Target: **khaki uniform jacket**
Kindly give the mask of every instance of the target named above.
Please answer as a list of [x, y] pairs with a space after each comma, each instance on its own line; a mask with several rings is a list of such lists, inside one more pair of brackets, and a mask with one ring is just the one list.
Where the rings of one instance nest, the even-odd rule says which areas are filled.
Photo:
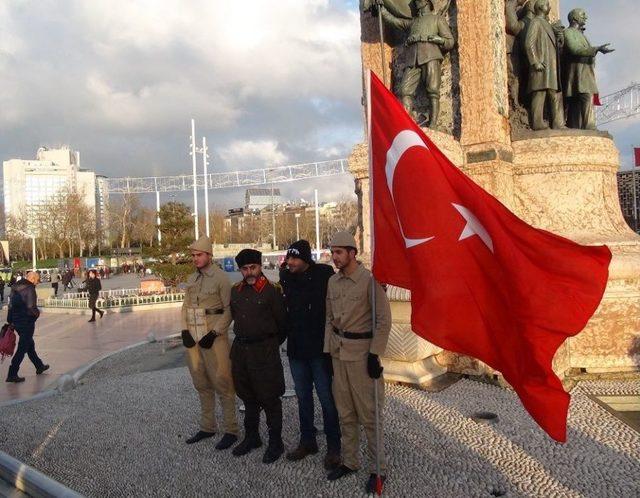
[[534, 63], [543, 63], [546, 68], [542, 71], [536, 71], [531, 66], [529, 69], [528, 92], [547, 90], [560, 91], [559, 81], [557, 43], [556, 36], [552, 26], [545, 18], [537, 16], [531, 22], [528, 28], [525, 40], [525, 50], [530, 66], [534, 65]]
[[227, 275], [213, 263], [206, 271], [197, 271], [189, 276], [185, 293], [185, 297], [182, 308], [182, 330], [188, 330], [196, 342], [210, 331], [214, 331], [218, 335], [227, 335], [231, 320], [230, 300], [231, 284]]
[[[456, 45], [452, 32], [443, 17], [437, 14], [428, 14], [410, 19], [397, 18], [385, 10], [382, 13], [384, 20], [394, 27], [408, 31], [408, 36], [412, 36], [419, 39], [426, 40], [409, 44], [404, 53], [404, 57], [403, 64], [407, 67], [416, 67], [427, 63], [432, 60], [442, 60], [444, 57], [443, 53], [452, 49]], [[441, 37], [445, 40], [445, 44], [441, 46], [426, 41], [427, 37], [431, 35], [436, 35]]]
[[563, 80], [565, 97], [575, 97], [581, 94], [595, 94], [599, 93], [597, 87], [594, 68], [595, 64], [595, 57], [597, 53], [597, 48], [591, 45], [581, 29], [573, 27], [569, 27], [565, 31], [564, 59], [563, 72]]
[[373, 332], [373, 339], [345, 339], [334, 332], [333, 327], [345, 332], [356, 333], [372, 332], [372, 313], [371, 306], [372, 280], [370, 271], [360, 264], [357, 270], [352, 275], [347, 276], [342, 272], [335, 273], [329, 280], [327, 295], [327, 311], [324, 346], [324, 352], [331, 354], [333, 358], [345, 361], [356, 361], [366, 359], [368, 353], [383, 355], [386, 348], [391, 328], [391, 314], [389, 302], [383, 288], [376, 281], [376, 328]]

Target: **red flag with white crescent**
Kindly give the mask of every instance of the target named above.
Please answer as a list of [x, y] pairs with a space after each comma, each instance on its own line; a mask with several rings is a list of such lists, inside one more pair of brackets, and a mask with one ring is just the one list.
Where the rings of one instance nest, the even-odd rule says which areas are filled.
[[535, 421], [555, 440], [565, 442], [566, 422], [570, 398], [552, 369], [552, 358], [563, 342], [583, 330], [601, 301], [607, 284], [611, 252], [607, 246], [588, 247], [528, 225], [454, 166], [414, 122], [394, 96], [374, 74], [370, 73], [370, 146], [373, 210], [373, 270], [376, 280], [412, 290], [412, 328], [421, 337], [448, 350], [477, 358], [503, 374]]

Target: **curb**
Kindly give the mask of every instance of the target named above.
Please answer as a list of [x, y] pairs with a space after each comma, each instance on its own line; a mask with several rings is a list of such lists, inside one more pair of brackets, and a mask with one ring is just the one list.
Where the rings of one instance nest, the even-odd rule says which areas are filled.
[[83, 496], [40, 472], [5, 453], [0, 451], [0, 477], [20, 491], [34, 497], [56, 498], [60, 497], [69, 498], [82, 498]]

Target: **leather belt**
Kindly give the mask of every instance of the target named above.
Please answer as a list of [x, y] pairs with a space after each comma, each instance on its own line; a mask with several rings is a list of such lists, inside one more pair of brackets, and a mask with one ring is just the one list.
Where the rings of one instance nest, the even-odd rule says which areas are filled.
[[333, 332], [341, 337], [348, 339], [369, 339], [373, 338], [373, 332], [355, 333], [344, 331], [342, 331], [335, 327], [333, 327]]
[[224, 310], [222, 309], [206, 309], [205, 312], [206, 315], [220, 315], [224, 313]]
[[236, 336], [235, 339], [237, 341], [241, 344], [254, 344], [265, 341], [265, 340], [276, 337], [276, 334], [270, 334], [270, 335], [251, 337]]

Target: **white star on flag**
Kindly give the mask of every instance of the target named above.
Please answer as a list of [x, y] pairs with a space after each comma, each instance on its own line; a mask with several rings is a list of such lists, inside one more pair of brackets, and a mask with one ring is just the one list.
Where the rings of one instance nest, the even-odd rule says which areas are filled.
[[466, 221], [467, 223], [459, 239], [459, 242], [475, 235], [479, 236], [492, 253], [494, 252], [493, 242], [489, 234], [485, 228], [471, 211], [465, 207], [454, 203], [452, 203], [453, 207], [457, 210]]

